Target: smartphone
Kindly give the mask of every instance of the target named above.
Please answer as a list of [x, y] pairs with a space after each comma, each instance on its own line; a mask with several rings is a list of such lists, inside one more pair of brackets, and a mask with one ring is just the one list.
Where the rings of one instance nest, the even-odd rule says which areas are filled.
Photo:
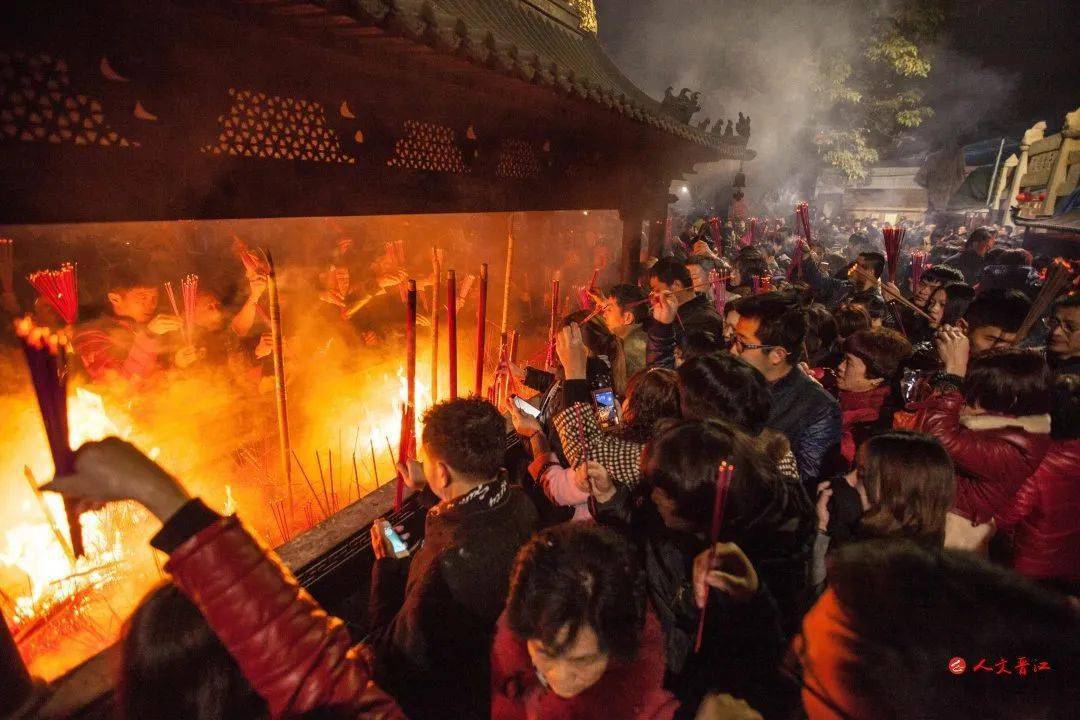
[[621, 424], [621, 418], [620, 407], [612, 388], [608, 387], [596, 390], [592, 393], [596, 410], [598, 423], [603, 430], [610, 430], [616, 428]]
[[381, 522], [381, 530], [383, 535], [391, 546], [391, 551], [394, 557], [399, 559], [409, 556], [409, 550], [407, 545], [403, 539], [384, 518], [376, 522]]
[[540, 410], [517, 395], [512, 395], [511, 398], [512, 401], [519, 411], [533, 418], [538, 418], [540, 415]]

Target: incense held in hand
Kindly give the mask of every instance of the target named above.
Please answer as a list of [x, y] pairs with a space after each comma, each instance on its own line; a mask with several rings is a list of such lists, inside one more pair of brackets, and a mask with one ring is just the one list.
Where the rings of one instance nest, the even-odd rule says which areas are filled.
[[488, 284], [488, 263], [483, 263], [481, 266], [477, 318], [476, 362], [475, 367], [474, 392], [478, 397], [482, 395], [483, 389], [485, 351]]
[[[735, 466], [723, 460], [718, 467], [715, 482], [714, 504], [711, 522], [709, 551], [710, 555], [710, 570], [713, 560], [713, 555], [718, 539], [723, 520], [727, 495], [731, 484]], [[703, 638], [706, 610], [708, 603], [700, 609], [699, 619], [694, 648], [695, 653], [700, 651]]]

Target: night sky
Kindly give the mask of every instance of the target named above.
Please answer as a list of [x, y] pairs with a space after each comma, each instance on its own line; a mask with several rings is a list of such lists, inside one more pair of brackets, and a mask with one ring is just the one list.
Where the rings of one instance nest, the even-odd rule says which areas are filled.
[[[1080, 106], [1080, 1], [955, 0], [942, 45], [946, 47], [927, 95], [940, 114], [922, 130], [924, 135], [939, 138], [954, 132], [965, 142], [1006, 133], [1018, 134], [1037, 120], [1047, 120], [1050, 133], [1059, 129], [1065, 113]], [[769, 101], [783, 85], [772, 81], [767, 70], [798, 60], [788, 29], [829, 32], [817, 17], [815, 1], [771, 3], [767, 0], [596, 0], [601, 40], [622, 69], [654, 97], [661, 97], [667, 85], [699, 87], [705, 91], [706, 108], [695, 120], [713, 111], [729, 118], [741, 109], [767, 116], [784, 111]]]

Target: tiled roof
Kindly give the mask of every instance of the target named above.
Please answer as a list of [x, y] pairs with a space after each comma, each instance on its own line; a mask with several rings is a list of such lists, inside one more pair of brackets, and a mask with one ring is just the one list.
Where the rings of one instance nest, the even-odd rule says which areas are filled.
[[719, 135], [681, 122], [663, 110], [660, 102], [646, 95], [619, 71], [593, 34], [569, 26], [522, 0], [354, 0], [344, 3], [293, 2], [289, 0], [240, 0], [241, 4], [256, 5], [275, 14], [303, 16], [306, 23], [322, 12], [336, 24], [350, 21], [400, 36], [461, 58], [479, 66], [591, 102], [694, 143], [715, 150], [721, 159], [752, 158], [744, 137]]

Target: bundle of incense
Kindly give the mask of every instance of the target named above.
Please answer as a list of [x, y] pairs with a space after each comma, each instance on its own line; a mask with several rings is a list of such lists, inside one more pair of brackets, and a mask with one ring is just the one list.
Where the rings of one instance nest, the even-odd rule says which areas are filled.
[[1035, 323], [1044, 315], [1054, 301], [1068, 286], [1074, 282], [1071, 265], [1061, 257], [1056, 257], [1046, 271], [1046, 276], [1042, 286], [1017, 332], [1014, 344], [1019, 344], [1027, 337]]
[[587, 286], [578, 288], [579, 304], [581, 309], [592, 310], [594, 306], [593, 296], [595, 295], [595, 291], [600, 269], [595, 267], [593, 273]]
[[192, 342], [194, 335], [196, 304], [199, 280], [198, 275], [190, 274], [182, 279], [181, 284], [183, 304], [183, 317], [185, 332], [185, 338], [188, 343]]
[[[731, 484], [735, 466], [723, 460], [718, 467], [716, 475], [714, 501], [710, 532], [710, 542], [709, 546], [710, 560], [709, 564], [710, 569], [713, 561], [713, 555], [718, 539], [723, 520], [726, 503], [726, 498]], [[701, 608], [694, 647], [695, 654], [700, 651], [703, 638], [707, 603]]]
[[9, 294], [14, 292], [14, 240], [7, 238], [0, 238], [0, 289], [5, 294]]
[[802, 233], [808, 245], [813, 247], [812, 236], [808, 204], [805, 202], [800, 202], [795, 207], [795, 212], [802, 229]]
[[[15, 321], [15, 331], [22, 345], [45, 430], [56, 475], [66, 475], [74, 472], [74, 454], [70, 447], [67, 411], [67, 339], [62, 335], [52, 333], [46, 328], [38, 328], [28, 316]], [[76, 557], [84, 556], [84, 549], [81, 524], [77, 507], [77, 501], [65, 498], [64, 502], [71, 542], [70, 546]]]
[[245, 242], [235, 234], [233, 236], [233, 249], [236, 254], [244, 266], [248, 275], [253, 275], [264, 276], [269, 273], [269, 269], [264, 260], [255, 252], [249, 249]]
[[718, 248], [722, 247], [721, 238], [721, 231], [719, 218], [716, 216], [712, 216], [709, 220], [712, 242], [713, 240], [714, 247]]
[[[163, 285], [169, 302], [174, 315], [179, 318], [183, 317], [180, 312], [172, 284], [170, 281], [166, 281]], [[186, 324], [182, 326], [181, 331], [185, 341], [185, 345], [189, 343]]]
[[551, 371], [555, 364], [555, 339], [558, 328], [558, 324], [560, 308], [559, 304], [560, 284], [561, 277], [559, 271], [555, 271], [552, 282], [548, 340], [548, 348], [545, 361], [545, 369]]
[[921, 280], [922, 275], [926, 268], [926, 263], [927, 253], [920, 250], [913, 250], [910, 255], [911, 263], [911, 273], [910, 273], [912, 288], [917, 288]]
[[796, 244], [792, 254], [791, 261], [785, 277], [791, 282], [797, 270], [801, 276], [803, 257], [803, 250], [800, 236], [796, 236]]
[[74, 324], [78, 315], [78, 284], [76, 267], [70, 263], [65, 263], [57, 270], [43, 270], [32, 273], [28, 276], [29, 283], [37, 290], [38, 294], [52, 306], [68, 325]]
[[906, 232], [904, 228], [900, 227], [882, 228], [884, 248], [887, 261], [888, 277], [890, 282], [895, 283], [896, 271], [900, 255], [900, 252]]
[[720, 316], [724, 317], [727, 295], [727, 290], [726, 286], [729, 278], [727, 274], [721, 275], [716, 269], [710, 270], [709, 279], [713, 292], [715, 309]]
[[[887, 297], [889, 302], [895, 302], [904, 306], [929, 321], [933, 322], [933, 318], [924, 310], [910, 301], [901, 294], [893, 291], [889, 285], [882, 284], [880, 287], [882, 294]], [[857, 277], [876, 282], [877, 278], [858, 269], [857, 265], [852, 267], [849, 275], [853, 277]]]
[[488, 264], [484, 262], [481, 266], [477, 318], [476, 359], [474, 381], [474, 392], [477, 397], [481, 396], [483, 387], [486, 335], [488, 284]]

